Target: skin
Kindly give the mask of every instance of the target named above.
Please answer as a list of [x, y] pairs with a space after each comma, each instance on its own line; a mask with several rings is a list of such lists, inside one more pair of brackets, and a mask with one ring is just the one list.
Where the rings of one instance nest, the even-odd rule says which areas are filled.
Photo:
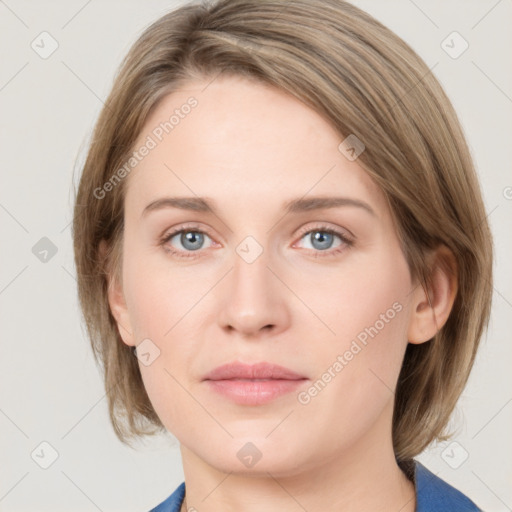
[[[427, 342], [446, 321], [456, 292], [456, 281], [439, 267], [435, 270], [430, 305], [424, 290], [412, 280], [383, 194], [356, 161], [350, 161], [337, 149], [343, 138], [316, 112], [280, 90], [239, 77], [221, 76], [212, 81], [194, 80], [162, 100], [139, 135], [136, 147], [192, 95], [199, 103], [137, 166], [126, 182], [122, 283], [111, 280], [108, 298], [124, 342], [132, 347], [148, 337], [161, 353], [149, 366], [138, 363], [149, 398], [166, 428], [179, 440], [185, 477], [187, 506], [202, 512], [223, 511], [415, 511], [414, 487], [395, 463], [391, 434], [394, 391], [407, 344]], [[309, 378], [299, 390], [258, 406], [238, 405], [210, 390], [202, 379], [212, 368], [236, 360], [247, 363], [269, 361], [289, 368]], [[359, 333], [376, 322], [396, 302], [402, 308], [307, 405], [297, 400], [298, 391], [307, 390], [350, 346]], [[341, 196], [366, 202], [375, 214], [353, 205], [285, 214], [283, 202], [311, 196]], [[167, 207], [141, 215], [148, 203], [166, 196], [208, 197], [215, 204], [217, 214]], [[161, 245], [162, 236], [185, 223], [207, 233], [195, 252], [179, 234]], [[235, 251], [247, 236], [252, 236], [264, 251], [250, 264]], [[261, 451], [261, 459], [250, 469], [241, 463], [236, 453], [249, 441]], [[325, 248], [313, 239], [323, 225], [353, 237], [350, 246], [335, 235]], [[190, 258], [170, 254], [166, 248], [194, 256]], [[441, 248], [436, 258], [449, 257]]]

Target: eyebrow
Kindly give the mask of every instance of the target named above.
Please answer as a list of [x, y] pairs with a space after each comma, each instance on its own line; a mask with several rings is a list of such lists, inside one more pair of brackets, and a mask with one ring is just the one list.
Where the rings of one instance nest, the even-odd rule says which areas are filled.
[[[376, 217], [376, 214], [369, 204], [361, 200], [346, 197], [316, 196], [318, 197], [302, 198], [288, 201], [283, 204], [285, 213], [298, 213], [308, 211], [349, 206], [360, 208], [372, 215]], [[144, 217], [151, 212], [168, 208], [174, 208], [192, 211], [211, 213], [217, 215], [217, 210], [212, 201], [206, 198], [200, 197], [163, 197], [148, 204], [143, 211], [141, 217]]]

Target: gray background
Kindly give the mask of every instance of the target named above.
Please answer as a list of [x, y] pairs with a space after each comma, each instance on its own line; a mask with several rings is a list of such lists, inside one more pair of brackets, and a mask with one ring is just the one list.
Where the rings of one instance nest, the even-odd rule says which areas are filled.
[[[141, 443], [135, 452], [118, 442], [108, 421], [105, 392], [81, 324], [77, 301], [70, 227], [73, 202], [73, 181], [77, 182], [91, 130], [111, 86], [114, 71], [143, 28], [178, 4], [170, 0], [132, 1], [46, 1], [0, 0], [0, 48], [1, 168], [0, 211], [2, 246], [0, 270], [1, 341], [0, 346], [0, 511], [146, 511], [169, 495], [183, 479], [178, 443], [171, 435]], [[512, 392], [510, 326], [512, 295], [510, 220], [512, 211], [511, 137], [512, 133], [511, 0], [428, 1], [424, 0], [358, 0], [353, 2], [372, 14], [410, 43], [439, 78], [458, 111], [478, 168], [489, 219], [495, 237], [496, 255], [495, 291], [491, 323], [469, 383], [452, 418], [457, 434], [451, 442], [433, 446], [418, 458], [434, 472], [471, 496], [486, 512], [512, 511]], [[46, 30], [59, 45], [53, 54], [44, 59], [31, 47], [32, 41], [40, 53], [51, 49], [51, 38], [39, 35]], [[449, 35], [455, 30], [469, 43], [469, 48], [455, 59], [464, 42]], [[55, 246], [56, 254], [48, 253], [44, 263], [41, 249]], [[59, 456], [46, 470], [41, 467], [52, 462], [52, 448]]]

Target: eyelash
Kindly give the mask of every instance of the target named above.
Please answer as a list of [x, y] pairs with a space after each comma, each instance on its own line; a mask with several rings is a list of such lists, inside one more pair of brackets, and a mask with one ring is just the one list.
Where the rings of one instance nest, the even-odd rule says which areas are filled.
[[[307, 234], [314, 232], [321, 232], [337, 236], [341, 239], [342, 244], [334, 249], [322, 251], [314, 251], [313, 258], [334, 256], [347, 249], [353, 246], [354, 240], [350, 238], [345, 234], [332, 228], [322, 225], [312, 228], [306, 229], [300, 231], [299, 239], [301, 239]], [[211, 237], [208, 232], [194, 226], [179, 226], [179, 227], [163, 236], [159, 243], [167, 252], [180, 258], [195, 258], [200, 257], [196, 254], [201, 251], [181, 251], [170, 248], [167, 244], [176, 234], [191, 232], [203, 234]]]

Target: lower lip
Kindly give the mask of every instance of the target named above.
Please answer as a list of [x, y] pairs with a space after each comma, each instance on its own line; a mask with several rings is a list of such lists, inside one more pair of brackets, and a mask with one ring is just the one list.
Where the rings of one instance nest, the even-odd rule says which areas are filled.
[[238, 380], [233, 379], [229, 380], [206, 380], [211, 389], [224, 396], [241, 405], [259, 405], [267, 403], [283, 395], [294, 391], [308, 379], [290, 380], [284, 380], [274, 379], [265, 381], [245, 380]]

